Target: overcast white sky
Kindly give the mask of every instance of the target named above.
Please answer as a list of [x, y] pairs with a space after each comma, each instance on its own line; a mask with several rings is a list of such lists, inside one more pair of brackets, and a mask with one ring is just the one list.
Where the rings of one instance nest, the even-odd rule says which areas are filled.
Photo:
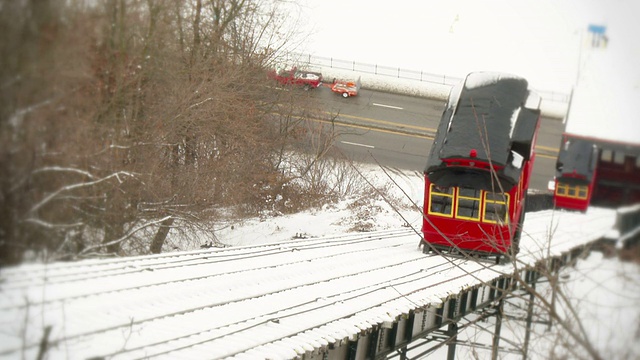
[[632, 0], [490, 0], [482, 1], [470, 0], [426, 1], [402, 0], [387, 2], [360, 0], [301, 0], [301, 11], [311, 35], [303, 51], [314, 55], [359, 61], [460, 77], [473, 70], [494, 70], [514, 73], [528, 78], [534, 88], [569, 92], [576, 79], [581, 44], [587, 41], [587, 28], [589, 24], [606, 25], [611, 47], [620, 52], [619, 70], [630, 71], [640, 57], [640, 44], [636, 37], [640, 32], [640, 23], [633, 18], [633, 14], [640, 14], [640, 1]]

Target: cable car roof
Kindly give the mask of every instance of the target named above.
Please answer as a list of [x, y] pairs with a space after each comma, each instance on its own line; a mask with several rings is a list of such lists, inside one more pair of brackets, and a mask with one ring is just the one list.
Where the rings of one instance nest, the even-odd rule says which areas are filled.
[[453, 88], [437, 132], [425, 172], [430, 173], [443, 170], [446, 166], [446, 159], [475, 159], [486, 162], [505, 168], [501, 175], [510, 183], [515, 183], [519, 180], [520, 164], [516, 161], [530, 158], [531, 143], [538, 127], [539, 115], [539, 97], [528, 90], [528, 82], [523, 78], [507, 74], [488, 72], [476, 72], [468, 75], [462, 84]]

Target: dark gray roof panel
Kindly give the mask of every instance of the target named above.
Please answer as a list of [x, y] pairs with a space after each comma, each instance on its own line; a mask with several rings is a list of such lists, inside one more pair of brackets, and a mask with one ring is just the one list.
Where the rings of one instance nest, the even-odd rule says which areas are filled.
[[531, 152], [531, 145], [538, 126], [538, 120], [540, 116], [540, 109], [532, 109], [522, 108], [519, 113], [516, 123], [511, 136], [512, 146], [512, 150], [518, 153], [526, 159], [529, 159]]
[[499, 79], [494, 82], [487, 82], [473, 88], [467, 87], [470, 81], [478, 72], [469, 75], [458, 101], [454, 114], [449, 120], [448, 132], [445, 141], [447, 146], [441, 146], [440, 153], [440, 158], [459, 157], [468, 157], [471, 149], [476, 149], [478, 159], [488, 160], [490, 156], [492, 161], [502, 164], [506, 163], [509, 147], [512, 117], [525, 101], [528, 93], [526, 80], [513, 78]]
[[578, 182], [590, 183], [594, 175], [597, 159], [597, 147], [594, 142], [586, 139], [576, 138], [571, 138], [564, 143], [563, 147], [559, 153], [556, 168], [556, 177], [562, 177], [563, 174], [572, 174], [574, 173], [586, 176], [586, 179], [576, 180]]
[[[525, 159], [529, 158], [528, 150], [531, 146], [531, 142], [538, 126], [539, 116], [538, 104], [529, 100], [532, 94], [528, 89], [528, 82], [524, 79], [513, 75], [491, 72], [476, 72], [468, 75], [464, 80], [464, 84], [453, 88], [436, 134], [425, 171], [432, 179], [452, 179], [452, 177], [441, 173], [446, 167], [442, 159], [463, 158], [470, 159], [472, 149], [476, 152], [476, 159], [507, 167], [513, 166], [513, 150]], [[503, 173], [506, 186], [519, 180], [519, 169], [508, 169]], [[525, 108], [525, 104], [536, 106], [536, 109]], [[462, 169], [457, 169], [458, 177]]]

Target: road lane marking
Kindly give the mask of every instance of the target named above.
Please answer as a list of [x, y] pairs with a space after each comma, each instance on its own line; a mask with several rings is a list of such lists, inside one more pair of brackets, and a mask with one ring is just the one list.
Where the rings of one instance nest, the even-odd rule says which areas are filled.
[[374, 103], [372, 103], [372, 105], [382, 107], [394, 109], [403, 110], [403, 109], [404, 108], [400, 107], [389, 105]]
[[375, 148], [374, 146], [370, 145], [363, 144], [359, 143], [350, 142], [346, 141], [341, 141], [341, 143], [349, 145], [359, 146], [362, 147], [371, 148]]
[[544, 154], [536, 154], [536, 156], [550, 159], [557, 159], [557, 156], [548, 155]]
[[416, 130], [430, 132], [436, 132], [436, 128], [431, 128], [413, 125], [405, 124], [400, 124], [395, 122], [380, 120], [364, 117], [342, 114], [337, 114], [327, 111], [323, 111], [330, 116], [335, 116], [338, 118], [346, 118], [350, 119], [361, 120], [367, 122], [380, 124]]
[[367, 131], [386, 133], [417, 138], [424, 138], [432, 140], [435, 138], [431, 135], [423, 134], [419, 134], [415, 133], [411, 134], [401, 131], [386, 129], [377, 128], [365, 125], [361, 125], [350, 123], [340, 122], [336, 121], [336, 122], [330, 120], [315, 118], [309, 118], [309, 120], [323, 123], [332, 124], [339, 126], [351, 128], [361, 129]]
[[557, 148], [551, 147], [540, 145], [536, 145], [535, 148], [537, 149], [541, 149], [546, 150], [552, 152], [558, 153], [559, 151], [559, 149]]

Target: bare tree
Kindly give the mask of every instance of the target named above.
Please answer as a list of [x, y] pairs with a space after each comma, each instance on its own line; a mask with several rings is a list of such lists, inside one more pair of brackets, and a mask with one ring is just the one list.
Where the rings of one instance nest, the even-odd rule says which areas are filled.
[[[211, 220], [216, 217], [216, 207], [229, 206], [257, 210], [266, 206], [264, 198], [283, 191], [283, 184], [295, 180], [281, 168], [288, 151], [312, 138], [317, 145], [314, 158], [326, 156], [331, 134], [310, 127], [310, 113], [319, 113], [305, 92], [274, 91], [265, 72], [291, 44], [293, 31], [287, 28], [281, 0], [255, 1], [222, 0], [208, 1], [141, 0], [65, 1], [51, 0], [40, 2], [17, 2], [0, 8], [3, 20], [2, 93], [2, 165], [1, 230], [3, 263], [17, 263], [28, 248], [50, 258], [161, 252], [171, 229], [191, 227], [214, 238]], [[267, 184], [269, 195], [257, 190]]]

